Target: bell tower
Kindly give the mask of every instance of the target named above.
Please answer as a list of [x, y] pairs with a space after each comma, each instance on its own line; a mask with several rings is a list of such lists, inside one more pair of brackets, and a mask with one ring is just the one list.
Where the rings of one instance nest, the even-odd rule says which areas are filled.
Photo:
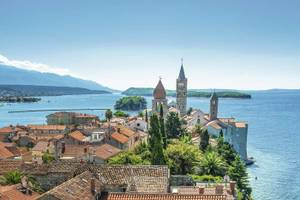
[[187, 79], [185, 76], [184, 68], [183, 67], [183, 59], [181, 59], [181, 67], [179, 75], [176, 81], [176, 107], [179, 111], [180, 112], [180, 116], [182, 116], [186, 115], [187, 111]]
[[217, 119], [218, 113], [218, 97], [215, 91], [214, 91], [211, 96], [210, 101], [210, 111], [209, 118], [211, 121]]

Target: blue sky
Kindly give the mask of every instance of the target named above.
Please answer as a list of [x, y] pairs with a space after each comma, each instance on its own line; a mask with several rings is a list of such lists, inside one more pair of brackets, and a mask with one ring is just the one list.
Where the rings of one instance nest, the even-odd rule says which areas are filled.
[[163, 76], [163, 82], [166, 88], [175, 89], [175, 80], [179, 73], [181, 56], [183, 57], [186, 73], [189, 79], [189, 88], [224, 88], [245, 89], [300, 88], [300, 25], [299, 1], [257, 0], [247, 1], [221, 0], [195, 0], [179, 1], [173, 0], [167, 1], [125, 0], [95, 1], [53, 0], [49, 1], [31, 0], [22, 1], [16, 0], [0, 0], [0, 54], [11, 60], [19, 62], [26, 60], [32, 63], [41, 63], [53, 72], [58, 69], [76, 76], [96, 81], [102, 84], [118, 89], [125, 89], [131, 86], [140, 87], [144, 86], [151, 87], [155, 86], [159, 76]]

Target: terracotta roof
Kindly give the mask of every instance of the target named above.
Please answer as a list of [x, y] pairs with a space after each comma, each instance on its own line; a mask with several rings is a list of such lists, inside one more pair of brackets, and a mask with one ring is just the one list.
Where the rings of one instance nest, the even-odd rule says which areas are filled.
[[119, 133], [116, 132], [112, 134], [111, 137], [115, 140], [123, 144], [127, 142], [128, 142], [129, 138]]
[[70, 136], [70, 137], [76, 140], [80, 141], [84, 141], [85, 137], [86, 138], [84, 134], [81, 132], [77, 130], [75, 131], [74, 131], [68, 135]]
[[166, 97], [166, 92], [164, 87], [160, 79], [155, 89], [154, 90], [153, 95], [155, 99], [165, 99]]
[[127, 189], [128, 192], [149, 193], [167, 193], [168, 191], [168, 177], [166, 176], [159, 177], [139, 176], [135, 176], [131, 178], [131, 179]]
[[66, 126], [64, 125], [28, 125], [29, 128], [35, 130], [65, 130], [66, 128]]
[[[56, 187], [45, 193], [40, 197], [37, 199], [50, 199], [73, 200], [85, 200], [94, 199], [94, 196], [91, 191], [91, 180], [93, 177], [92, 173], [88, 171], [85, 172], [67, 181]], [[95, 178], [95, 189], [97, 194], [100, 190], [100, 184], [99, 180]]]
[[9, 160], [3, 159], [5, 160], [0, 160], [0, 174], [2, 175], [14, 170], [20, 170], [22, 165], [22, 161], [20, 160]]
[[109, 193], [108, 196], [107, 200], [227, 200], [226, 195], [189, 195], [169, 194], [141, 194], [123, 193]]
[[32, 200], [36, 199], [39, 195], [38, 193], [34, 192], [33, 191], [31, 195], [27, 195], [18, 190], [19, 187], [21, 187], [20, 184], [15, 184], [17, 185], [5, 186], [0, 186], [1, 196], [0, 200]]
[[128, 128], [119, 126], [117, 129], [120, 130], [118, 132], [128, 137], [130, 137], [136, 134], [135, 133], [133, 130], [132, 130]]
[[222, 129], [222, 128], [218, 123], [217, 121], [214, 121], [210, 122], [206, 125], [209, 126], [210, 126], [216, 129]]
[[[72, 157], [76, 158], [81, 157], [87, 153], [89, 149], [90, 146], [88, 145], [72, 145], [66, 144], [65, 147], [65, 151], [63, 155], [65, 157]], [[86, 148], [86, 153], [85, 151]]]
[[32, 149], [32, 151], [41, 151], [42, 152], [47, 150], [48, 148], [49, 142], [45, 141], [39, 141]]
[[169, 170], [167, 166], [151, 165], [122, 165], [124, 166], [118, 165], [114, 166], [104, 165], [93, 165], [92, 168], [94, 172], [98, 174], [100, 179], [103, 184], [114, 185], [122, 185], [126, 184], [127, 185], [132, 182], [132, 177], [169, 177]]
[[120, 152], [121, 152], [121, 150], [108, 144], [105, 144], [95, 149], [95, 152], [96, 156], [102, 158], [104, 160], [106, 160], [116, 155]]
[[18, 131], [23, 130], [17, 127], [2, 127], [4, 128], [0, 128], [0, 134], [4, 134], [9, 133], [16, 131]]
[[14, 157], [14, 154], [10, 151], [6, 148], [8, 147], [5, 147], [1, 142], [0, 144], [0, 158], [3, 159]]
[[247, 124], [248, 123], [242, 122], [236, 122], [235, 125], [237, 128], [246, 128]]

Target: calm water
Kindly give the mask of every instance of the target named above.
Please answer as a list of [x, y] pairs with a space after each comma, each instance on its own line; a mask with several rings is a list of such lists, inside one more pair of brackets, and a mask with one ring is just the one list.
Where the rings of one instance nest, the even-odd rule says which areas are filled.
[[[254, 192], [255, 199], [263, 200], [280, 199], [286, 200], [295, 199], [300, 199], [300, 116], [300, 92], [260, 92], [254, 93], [251, 100], [220, 99], [220, 116], [227, 117], [235, 116], [238, 119], [244, 120], [249, 122], [248, 146], [248, 155], [253, 157], [257, 160], [256, 164], [248, 168], [249, 173], [251, 177], [251, 182]], [[45, 123], [45, 117], [50, 112], [32, 113], [23, 113], [7, 114], [11, 110], [38, 109], [63, 108], [112, 108], [113, 104], [121, 95], [116, 94], [111, 95], [86, 95], [74, 96], [44, 97], [42, 101], [38, 103], [26, 104], [5, 104], [0, 107], [0, 126], [14, 124]], [[208, 99], [204, 99], [190, 98], [188, 101], [189, 105], [203, 110], [208, 112]], [[105, 113], [97, 111], [91, 111], [88, 113], [98, 114], [102, 119]], [[151, 99], [148, 97], [149, 105]]]

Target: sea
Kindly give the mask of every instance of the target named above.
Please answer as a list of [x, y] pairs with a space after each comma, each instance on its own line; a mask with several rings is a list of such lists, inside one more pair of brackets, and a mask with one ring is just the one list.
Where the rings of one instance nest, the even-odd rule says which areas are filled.
[[[219, 99], [219, 117], [234, 117], [238, 120], [249, 122], [248, 143], [248, 156], [254, 157], [256, 163], [248, 167], [248, 171], [250, 178], [250, 183], [253, 189], [253, 195], [255, 200], [293, 200], [300, 199], [300, 90], [274, 90], [270, 91], [251, 92], [253, 99]], [[102, 94], [100, 95], [78, 95], [43, 97], [41, 101], [37, 103], [0, 104], [0, 127], [12, 124], [41, 124], [46, 123], [46, 116], [52, 112], [36, 112], [14, 113], [7, 113], [11, 111], [49, 109], [70, 109], [93, 108], [113, 109], [114, 102], [121, 97], [121, 94]], [[209, 99], [205, 98], [188, 98], [188, 106], [200, 109], [208, 113]], [[87, 113], [96, 114], [103, 119], [104, 117], [104, 111], [82, 111]], [[146, 97], [149, 108], [151, 105], [151, 97]], [[169, 98], [170, 102], [175, 98]]]

